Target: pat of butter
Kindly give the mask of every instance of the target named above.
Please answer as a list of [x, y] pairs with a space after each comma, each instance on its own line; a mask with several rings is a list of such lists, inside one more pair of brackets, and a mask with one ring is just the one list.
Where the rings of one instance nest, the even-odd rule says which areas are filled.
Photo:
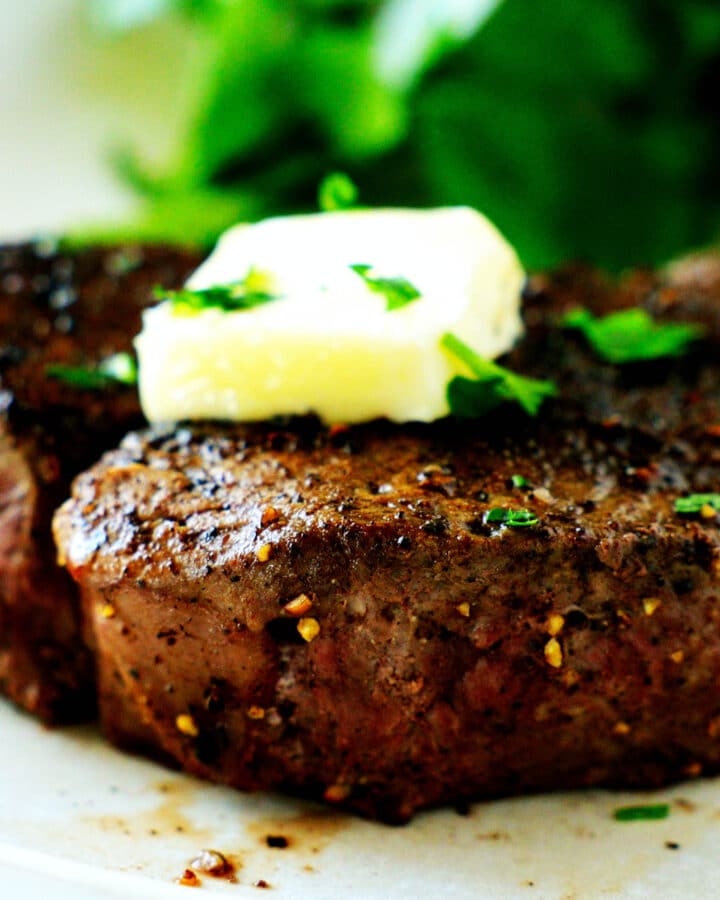
[[[525, 274], [513, 249], [486, 218], [468, 207], [427, 210], [391, 209], [345, 211], [269, 219], [252, 225], [238, 225], [225, 234], [208, 260], [190, 277], [188, 288], [199, 289], [243, 280], [250, 269], [270, 274], [277, 300], [242, 311], [205, 310], [191, 315], [179, 315], [167, 301], [145, 312], [142, 332], [135, 341], [139, 359], [141, 401], [146, 417], [153, 422], [189, 419], [258, 420], [277, 415], [315, 413], [328, 423], [353, 423], [384, 417], [396, 421], [431, 421], [449, 414], [446, 386], [455, 375], [469, 375], [463, 364], [441, 347], [441, 336], [451, 331], [483, 357], [494, 358], [510, 349], [521, 333], [520, 298]], [[389, 312], [385, 296], [373, 291], [350, 266], [371, 265], [373, 277], [406, 279], [422, 296]]]

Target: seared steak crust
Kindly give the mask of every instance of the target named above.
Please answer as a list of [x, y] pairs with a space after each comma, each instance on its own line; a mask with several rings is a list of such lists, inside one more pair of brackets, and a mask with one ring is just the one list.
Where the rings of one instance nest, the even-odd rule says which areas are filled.
[[165, 249], [112, 248], [63, 254], [53, 243], [41, 242], [31, 245], [0, 247], [0, 691], [21, 706], [49, 721], [87, 718], [95, 703], [92, 659], [82, 639], [76, 586], [56, 562], [50, 527], [53, 512], [66, 497], [73, 477], [142, 421], [135, 389], [110, 387], [102, 390], [79, 390], [46, 375], [46, 367], [53, 363], [92, 366], [115, 352], [131, 350], [131, 338], [139, 329], [141, 307], [147, 303], [154, 283], [179, 283], [198, 261], [193, 255]]
[[[398, 821], [422, 807], [491, 795], [582, 785], [656, 785], [680, 776], [720, 770], [720, 541], [715, 518], [682, 519], [672, 504], [682, 492], [718, 490], [720, 476], [720, 377], [717, 361], [719, 283], [698, 278], [675, 285], [648, 275], [633, 275], [619, 288], [585, 272], [532, 281], [527, 298], [528, 337], [510, 360], [515, 367], [558, 379], [562, 394], [533, 422], [506, 410], [479, 422], [394, 427], [382, 422], [350, 429], [324, 429], [312, 420], [249, 427], [201, 425], [133, 434], [75, 482], [72, 497], [56, 516], [56, 537], [71, 574], [79, 583], [97, 647], [102, 725], [111, 740], [173, 761], [190, 772], [245, 789], [280, 788], [328, 800], [367, 815]], [[642, 303], [665, 314], [706, 322], [709, 338], [691, 358], [615, 368], [591, 359], [581, 339], [551, 327], [552, 317], [578, 302], [598, 309]], [[494, 507], [527, 508], [539, 518], [535, 527], [511, 528], [485, 521]]]

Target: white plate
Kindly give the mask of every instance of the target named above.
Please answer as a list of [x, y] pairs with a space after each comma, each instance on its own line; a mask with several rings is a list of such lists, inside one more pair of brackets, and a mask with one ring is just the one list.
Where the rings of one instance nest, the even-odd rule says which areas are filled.
[[[254, 883], [263, 879], [272, 886], [268, 897], [325, 900], [348, 897], [370, 900], [437, 898], [596, 898], [620, 895], [626, 897], [715, 897], [720, 871], [717, 843], [720, 823], [720, 784], [713, 780], [652, 793], [630, 794], [587, 792], [477, 804], [466, 817], [447, 810], [421, 814], [408, 827], [390, 827], [357, 819], [311, 804], [265, 795], [246, 795], [200, 782], [113, 750], [90, 728], [51, 731], [0, 703], [0, 896], [9, 900], [153, 898], [178, 897], [189, 890], [172, 882], [202, 848], [217, 849], [237, 864], [237, 883], [231, 884], [203, 877], [203, 891], [241, 898], [265, 895]], [[617, 805], [670, 801], [671, 815], [662, 821], [617, 823], [612, 814]], [[266, 842], [267, 835], [282, 835], [290, 841], [287, 849], [271, 849]], [[667, 842], [681, 845], [669, 850]]]

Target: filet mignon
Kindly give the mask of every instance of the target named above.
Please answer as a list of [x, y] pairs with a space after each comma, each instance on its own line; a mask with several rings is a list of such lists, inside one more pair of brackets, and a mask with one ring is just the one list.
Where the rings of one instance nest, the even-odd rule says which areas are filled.
[[[250, 426], [201, 425], [135, 433], [78, 479], [55, 521], [56, 538], [67, 569], [80, 586], [97, 653], [103, 728], [112, 741], [169, 760], [195, 774], [245, 789], [276, 788], [321, 798], [369, 816], [401, 822], [423, 807], [522, 791], [595, 785], [649, 785], [720, 769], [720, 542], [716, 516], [684, 518], [673, 510], [678, 495], [720, 487], [720, 369], [717, 356], [720, 278], [632, 275], [617, 286], [579, 268], [530, 282], [526, 300], [527, 337], [508, 360], [514, 369], [557, 379], [561, 395], [531, 421], [508, 409], [473, 423], [445, 421], [424, 427], [375, 423], [350, 429], [326, 428], [311, 420]], [[597, 361], [579, 336], [557, 328], [557, 314], [577, 303], [602, 312], [640, 303], [659, 315], [704, 322], [708, 337], [691, 356], [617, 367]], [[527, 509], [530, 523], [514, 527], [492, 510]]]

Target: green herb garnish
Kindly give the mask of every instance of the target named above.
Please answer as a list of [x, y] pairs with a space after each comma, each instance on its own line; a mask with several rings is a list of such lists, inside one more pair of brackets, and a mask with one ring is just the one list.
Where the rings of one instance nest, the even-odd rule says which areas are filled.
[[70, 386], [81, 389], [96, 390], [105, 388], [113, 381], [94, 368], [79, 366], [71, 366], [63, 364], [48, 364], [45, 369], [45, 374], [49, 377], [62, 382]]
[[137, 383], [137, 367], [134, 357], [127, 353], [117, 353], [107, 358], [94, 367], [86, 366], [72, 366], [58, 363], [47, 365], [45, 371], [47, 376], [79, 389], [96, 390], [105, 388], [112, 384], [133, 385]]
[[668, 818], [670, 811], [669, 803], [648, 805], [620, 807], [614, 811], [614, 816], [615, 820], [623, 822], [646, 820], [658, 820]]
[[[373, 196], [425, 206], [464, 202], [488, 211], [511, 237], [528, 269], [546, 268], [565, 258], [584, 258], [617, 271], [642, 259], [655, 264], [715, 238], [718, 219], [718, 117], [705, 99], [720, 52], [720, 4], [708, 0], [607, 2], [492, 0], [423, 4], [393, 0], [298, 0], [294, 2], [241, 2], [237, 0], [86, 0], [81, 4], [94, 23], [116, 34], [160, 24], [140, 37], [153, 43], [153, 57], [140, 72], [166, 90], [179, 80], [189, 86], [162, 135], [167, 147], [145, 174], [140, 228], [186, 243], [190, 235], [206, 244], [234, 221], [256, 221], [317, 193], [318, 165], [361, 172]], [[134, 40], [97, 42], [98, 64], [141, 66]], [[147, 159], [137, 131], [120, 122], [113, 134], [137, 146], [137, 157]], [[192, 215], [179, 213], [189, 202]], [[673, 64], [665, 63], [672, 45]]]
[[279, 299], [280, 295], [273, 291], [273, 278], [269, 273], [251, 267], [246, 276], [241, 280], [223, 285], [218, 285], [208, 288], [195, 290], [187, 288], [176, 290], [167, 290], [158, 286], [154, 290], [155, 297], [160, 300], [168, 300], [172, 303], [174, 312], [180, 315], [191, 315], [213, 308], [228, 312], [247, 310]]
[[539, 524], [539, 519], [532, 511], [525, 509], [517, 509], [493, 508], [485, 514], [484, 519], [486, 523], [502, 525], [510, 527], [531, 527]]
[[336, 172], [328, 175], [321, 182], [318, 191], [318, 206], [323, 211], [330, 211], [347, 210], [356, 205], [359, 194], [358, 188], [346, 174]]
[[527, 479], [523, 476], [518, 474], [512, 474], [511, 479], [512, 487], [518, 489], [523, 489], [528, 487], [529, 483]]
[[703, 335], [704, 329], [699, 325], [687, 323], [657, 323], [644, 309], [634, 308], [615, 312], [598, 319], [588, 309], [578, 308], [567, 313], [562, 320], [563, 327], [580, 330], [595, 352], [604, 359], [612, 363], [622, 363], [654, 359], [669, 356], [678, 356], [685, 353], [692, 342]]
[[366, 264], [354, 264], [349, 267], [363, 279], [366, 284], [372, 291], [383, 295], [387, 302], [387, 311], [393, 311], [401, 308], [418, 299], [421, 295], [417, 288], [404, 278], [400, 277], [390, 278], [375, 277], [369, 274], [373, 267]]
[[693, 515], [701, 513], [704, 507], [709, 507], [717, 512], [720, 511], [720, 494], [716, 493], [709, 493], [705, 494], [692, 494], [686, 497], [681, 497], [676, 499], [674, 505], [675, 512], [684, 515]]
[[555, 396], [558, 390], [552, 381], [529, 378], [510, 371], [489, 360], [483, 358], [453, 334], [447, 333], [441, 339], [442, 346], [465, 364], [476, 378], [456, 376], [447, 385], [447, 400], [452, 414], [461, 417], [480, 417], [502, 403], [515, 401], [530, 415], [536, 415], [542, 403], [546, 398]]

